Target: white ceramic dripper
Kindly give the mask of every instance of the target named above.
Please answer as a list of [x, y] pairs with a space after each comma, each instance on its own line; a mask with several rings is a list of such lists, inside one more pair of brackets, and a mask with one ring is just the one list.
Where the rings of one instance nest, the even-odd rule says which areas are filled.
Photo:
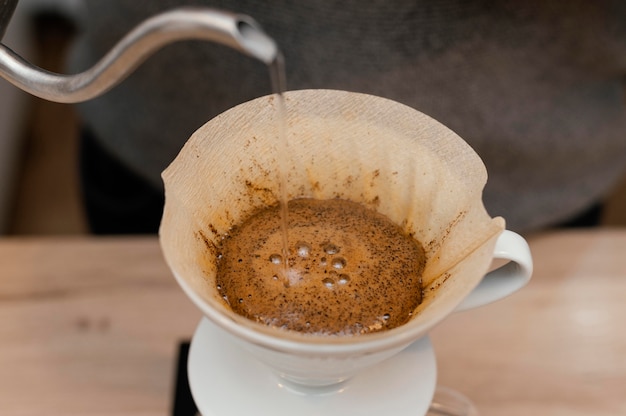
[[[236, 224], [258, 209], [278, 202], [277, 113], [273, 96], [263, 97], [230, 109], [206, 124], [191, 137], [177, 158], [163, 174], [166, 192], [166, 202], [160, 233], [162, 247], [167, 262], [184, 291], [212, 322], [235, 337], [241, 345], [287, 381], [308, 386], [324, 386], [343, 381], [359, 371], [394, 355], [422, 336], [455, 309], [477, 306], [500, 298], [522, 287], [531, 276], [532, 263], [526, 242], [518, 235], [504, 230], [504, 219], [489, 217], [482, 203], [482, 190], [487, 178], [485, 167], [477, 155], [461, 138], [433, 119], [404, 105], [378, 97], [341, 91], [308, 90], [287, 92], [289, 154], [286, 159], [289, 198], [344, 198], [366, 205], [384, 214], [421, 242], [426, 249], [427, 263], [424, 275], [425, 299], [407, 324], [387, 331], [355, 337], [321, 337], [280, 330], [253, 322], [231, 311], [215, 288], [216, 254], [220, 239]], [[494, 256], [513, 261], [483, 279]]]

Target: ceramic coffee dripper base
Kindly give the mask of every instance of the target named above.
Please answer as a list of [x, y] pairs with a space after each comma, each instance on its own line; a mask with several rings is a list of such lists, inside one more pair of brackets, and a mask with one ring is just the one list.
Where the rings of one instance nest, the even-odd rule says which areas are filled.
[[425, 415], [429, 408], [436, 386], [436, 362], [434, 352], [428, 337], [422, 338], [392, 358], [363, 371], [335, 388], [296, 390], [286, 385], [283, 380], [241, 348], [230, 336], [203, 317], [194, 335], [189, 352], [188, 369], [189, 382], [192, 394], [200, 413], [204, 416], [218, 415], [223, 416], [248, 414], [281, 416], [298, 414], [303, 416], [323, 414], [329, 416], [352, 414], [367, 415], [395, 414], [400, 415]]

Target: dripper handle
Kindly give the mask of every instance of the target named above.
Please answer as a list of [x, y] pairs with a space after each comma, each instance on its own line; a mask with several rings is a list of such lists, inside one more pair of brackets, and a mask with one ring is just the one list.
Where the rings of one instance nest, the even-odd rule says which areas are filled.
[[496, 242], [493, 258], [506, 260], [510, 262], [486, 274], [479, 284], [463, 301], [455, 310], [461, 311], [488, 304], [501, 299], [515, 292], [525, 286], [531, 278], [533, 267], [532, 258], [528, 244], [525, 239], [515, 232], [504, 230]]
[[124, 79], [149, 56], [164, 46], [177, 41], [194, 39], [214, 42], [228, 46], [270, 65], [276, 58], [278, 49], [274, 41], [262, 31], [259, 25], [251, 17], [219, 10], [199, 7], [183, 7], [156, 15], [141, 23], [121, 40], [98, 62], [91, 68], [81, 73], [73, 75], [55, 74], [34, 66], [4, 45], [0, 43], [0, 76], [26, 92], [47, 100], [65, 103], [76, 103], [94, 98], [109, 90]]

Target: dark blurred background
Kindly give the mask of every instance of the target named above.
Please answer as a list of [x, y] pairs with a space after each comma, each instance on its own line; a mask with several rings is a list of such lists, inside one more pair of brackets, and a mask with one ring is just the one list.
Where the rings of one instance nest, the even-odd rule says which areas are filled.
[[[57, 234], [87, 234], [87, 227], [80, 197], [77, 171], [78, 127], [72, 106], [44, 101], [21, 92], [0, 78], [0, 204], [0, 235]], [[71, 21], [71, 13], [76, 13], [75, 2], [68, 0], [21, 0], [3, 42], [32, 62], [50, 71], [63, 72], [66, 53], [76, 30]], [[601, 223], [602, 226], [626, 226], [626, 177], [607, 202]]]

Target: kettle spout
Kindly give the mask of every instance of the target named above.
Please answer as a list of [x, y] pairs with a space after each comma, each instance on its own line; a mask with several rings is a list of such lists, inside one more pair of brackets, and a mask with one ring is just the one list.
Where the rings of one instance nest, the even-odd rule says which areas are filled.
[[267, 35], [253, 19], [247, 16], [208, 8], [184, 7], [159, 14], [144, 21], [123, 38], [98, 62], [91, 68], [81, 73], [73, 75], [55, 74], [34, 66], [4, 45], [0, 43], [0, 75], [19, 88], [35, 96], [52, 101], [66, 103], [82, 102], [101, 95], [118, 84], [151, 55], [164, 46], [177, 41], [194, 39], [214, 42], [230, 47], [259, 60], [268, 65], [275, 61], [279, 53], [276, 43]]

